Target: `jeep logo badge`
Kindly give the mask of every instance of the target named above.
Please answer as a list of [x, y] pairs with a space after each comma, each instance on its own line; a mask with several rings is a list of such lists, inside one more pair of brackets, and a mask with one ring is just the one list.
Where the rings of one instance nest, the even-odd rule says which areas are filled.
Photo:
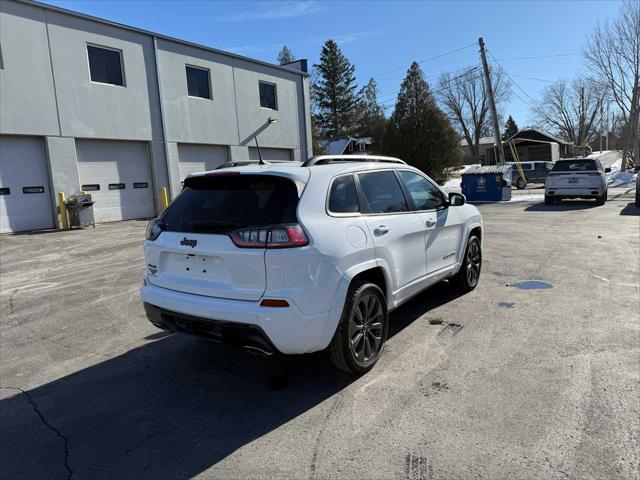
[[193, 248], [197, 245], [197, 240], [193, 239], [188, 239], [185, 237], [181, 240], [180, 245], [185, 246], [189, 246]]

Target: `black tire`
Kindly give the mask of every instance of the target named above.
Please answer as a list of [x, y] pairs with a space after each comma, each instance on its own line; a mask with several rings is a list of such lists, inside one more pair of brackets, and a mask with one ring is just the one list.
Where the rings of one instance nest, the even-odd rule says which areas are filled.
[[469, 292], [476, 288], [481, 273], [482, 259], [481, 244], [479, 238], [474, 235], [470, 235], [461, 267], [457, 274], [453, 277], [451, 282], [455, 289], [462, 292]]
[[521, 190], [526, 188], [527, 184], [526, 180], [521, 177], [518, 177], [516, 184], [517, 189]]
[[600, 206], [604, 205], [606, 201], [606, 193], [604, 193], [600, 196], [595, 197], [596, 201], [596, 204]]
[[547, 205], [551, 205], [555, 203], [555, 199], [553, 197], [546, 195], [545, 194], [544, 203]]
[[340, 321], [333, 338], [328, 348], [328, 353], [333, 364], [339, 369], [349, 373], [361, 375], [371, 370], [382, 354], [388, 331], [388, 315], [384, 293], [378, 286], [372, 283], [360, 283], [350, 287]]

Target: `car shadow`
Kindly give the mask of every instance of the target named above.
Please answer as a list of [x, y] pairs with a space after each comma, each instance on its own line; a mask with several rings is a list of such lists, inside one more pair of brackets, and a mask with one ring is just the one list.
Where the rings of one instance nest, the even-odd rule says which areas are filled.
[[531, 205], [524, 209], [524, 211], [545, 212], [558, 212], [589, 209], [599, 207], [594, 200], [564, 200], [559, 203], [548, 205], [544, 203], [539, 203]]
[[[332, 368], [324, 353], [306, 355], [261, 357], [187, 336], [159, 332], [146, 337], [148, 343], [21, 394], [4, 381], [0, 406], [1, 433], [0, 478], [86, 478], [187, 479], [202, 473], [242, 447], [252, 449], [251, 443], [317, 406], [358, 379]], [[391, 314], [389, 336], [393, 337], [425, 313], [456, 298], [445, 282], [411, 300]], [[300, 432], [300, 442], [316, 442], [317, 430]], [[277, 465], [274, 461], [274, 476], [283, 476]]]
[[630, 202], [620, 211], [620, 215], [631, 216], [640, 216], [640, 207], [636, 206], [634, 202]]

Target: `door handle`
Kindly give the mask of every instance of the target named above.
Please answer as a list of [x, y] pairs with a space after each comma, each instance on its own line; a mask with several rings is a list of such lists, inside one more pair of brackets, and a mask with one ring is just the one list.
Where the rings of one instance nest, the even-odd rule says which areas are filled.
[[427, 220], [426, 221], [426, 226], [428, 227], [432, 227], [436, 225], [436, 221], [429, 219]]
[[388, 226], [384, 225], [381, 225], [374, 229], [374, 234], [378, 236], [384, 235], [390, 231], [390, 229]]

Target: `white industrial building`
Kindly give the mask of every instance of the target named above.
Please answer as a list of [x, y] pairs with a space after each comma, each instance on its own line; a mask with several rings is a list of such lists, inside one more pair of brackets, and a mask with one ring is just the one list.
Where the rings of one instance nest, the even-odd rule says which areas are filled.
[[171, 198], [179, 193], [182, 179], [190, 172], [214, 168], [224, 162], [257, 158], [256, 135], [264, 159], [302, 160], [310, 157], [312, 145], [309, 106], [309, 83], [305, 60], [281, 67], [36, 2], [21, 0], [0, 0], [0, 233], [59, 227], [56, 192], [69, 196], [84, 191], [93, 195], [96, 222], [151, 217], [160, 212], [160, 187], [167, 187]]

